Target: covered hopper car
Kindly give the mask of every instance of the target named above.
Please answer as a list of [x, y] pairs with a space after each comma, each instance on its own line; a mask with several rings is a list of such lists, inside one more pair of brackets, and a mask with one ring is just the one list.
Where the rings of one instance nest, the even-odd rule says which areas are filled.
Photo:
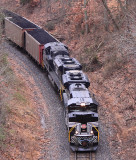
[[65, 117], [65, 122], [68, 129], [68, 138], [70, 146], [73, 151], [94, 151], [97, 149], [99, 140], [98, 121], [98, 114], [97, 110], [98, 104], [94, 98], [90, 93], [88, 89], [90, 83], [88, 78], [82, 70], [82, 66], [76, 59], [69, 56], [69, 52], [68, 47], [59, 41], [46, 31], [40, 27], [26, 19], [14, 13], [8, 11], [4, 11], [6, 16], [5, 21], [5, 33], [7, 38], [11, 40], [19, 46], [23, 48], [47, 71], [49, 79], [53, 85], [58, 91], [60, 95], [61, 99], [64, 103]]

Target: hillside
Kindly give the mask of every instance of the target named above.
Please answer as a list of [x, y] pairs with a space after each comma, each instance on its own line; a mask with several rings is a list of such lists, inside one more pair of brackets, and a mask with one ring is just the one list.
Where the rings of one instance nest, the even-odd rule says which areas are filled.
[[[45, 141], [43, 136], [44, 132], [42, 126], [41, 128], [40, 120], [40, 116], [38, 115], [37, 108], [37, 103], [38, 101], [34, 103], [34, 94], [29, 86], [29, 85], [24, 77], [20, 74], [17, 69], [20, 69], [19, 71], [20, 73], [21, 69], [17, 64], [15, 60], [11, 57], [10, 56], [10, 52], [4, 44], [1, 44], [0, 47], [0, 160], [4, 160], [21, 159], [22, 157], [28, 159], [32, 159], [30, 158], [35, 157], [35, 159], [37, 159], [41, 156], [40, 154], [43, 143], [46, 143], [48, 140]], [[32, 81], [32, 77], [27, 77], [31, 79], [31, 83]]]
[[[91, 83], [90, 90], [95, 96], [99, 103], [100, 139], [100, 151], [104, 143], [103, 138], [105, 136], [110, 150], [111, 159], [120, 160], [134, 160], [136, 156], [135, 150], [136, 138], [135, 132], [136, 130], [136, 106], [135, 102], [136, 98], [135, 88], [136, 80], [136, 66], [135, 43], [136, 35], [135, 28], [136, 22], [135, 24], [136, 13], [134, 11], [136, 5], [134, 1], [130, 1], [126, 6], [123, 0], [121, 4], [114, 0], [110, 1], [107, 3], [113, 17], [108, 14], [102, 2], [98, 0], [88, 1], [88, 4], [81, 3], [80, 1], [68, 3], [60, 0], [34, 0], [22, 5], [19, 0], [14, 1], [8, 0], [1, 0], [0, 5], [2, 9], [8, 9], [15, 12], [39, 25], [50, 32], [68, 46], [72, 57], [76, 58], [82, 63], [84, 70], [89, 77]], [[88, 18], [85, 23], [84, 14], [87, 13]], [[89, 31], [86, 29], [88, 23]]]

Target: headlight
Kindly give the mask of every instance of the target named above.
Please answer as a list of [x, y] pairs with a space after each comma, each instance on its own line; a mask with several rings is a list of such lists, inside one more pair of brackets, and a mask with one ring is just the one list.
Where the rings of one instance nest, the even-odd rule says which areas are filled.
[[94, 134], [92, 129], [90, 133], [90, 134]]
[[82, 124], [81, 127], [82, 129], [86, 129], [87, 125], [86, 127], [86, 124]]
[[86, 104], [83, 102], [81, 103], [81, 107], [85, 107]]
[[78, 131], [76, 131], [75, 134], [78, 134]]

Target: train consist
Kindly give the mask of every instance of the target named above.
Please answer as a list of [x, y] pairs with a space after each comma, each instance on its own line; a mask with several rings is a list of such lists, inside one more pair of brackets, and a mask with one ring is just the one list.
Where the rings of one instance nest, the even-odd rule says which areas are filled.
[[98, 104], [90, 93], [88, 89], [90, 83], [87, 76], [83, 73], [81, 64], [74, 58], [70, 57], [68, 47], [56, 39], [50, 34], [35, 24], [24, 18], [14, 13], [8, 11], [4, 11], [6, 16], [5, 21], [5, 31], [6, 37], [15, 43], [19, 46], [25, 49], [37, 62], [39, 64], [47, 71], [49, 78], [52, 84], [58, 91], [60, 95], [61, 99], [64, 103], [65, 118], [65, 122], [68, 129], [68, 137], [71, 149], [74, 151], [94, 151], [97, 149], [99, 140], [98, 121], [98, 114], [97, 110]]

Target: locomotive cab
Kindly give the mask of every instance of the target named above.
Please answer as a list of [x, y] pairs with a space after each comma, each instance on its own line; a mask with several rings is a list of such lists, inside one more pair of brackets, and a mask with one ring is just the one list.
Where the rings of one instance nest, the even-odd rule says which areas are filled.
[[64, 56], [68, 57], [69, 55], [68, 49], [63, 43], [57, 42], [52, 42], [48, 43], [44, 45], [43, 60], [44, 64], [46, 67], [48, 71], [54, 70], [55, 69], [54, 62], [53, 62], [55, 58], [55, 57], [60, 56]]

